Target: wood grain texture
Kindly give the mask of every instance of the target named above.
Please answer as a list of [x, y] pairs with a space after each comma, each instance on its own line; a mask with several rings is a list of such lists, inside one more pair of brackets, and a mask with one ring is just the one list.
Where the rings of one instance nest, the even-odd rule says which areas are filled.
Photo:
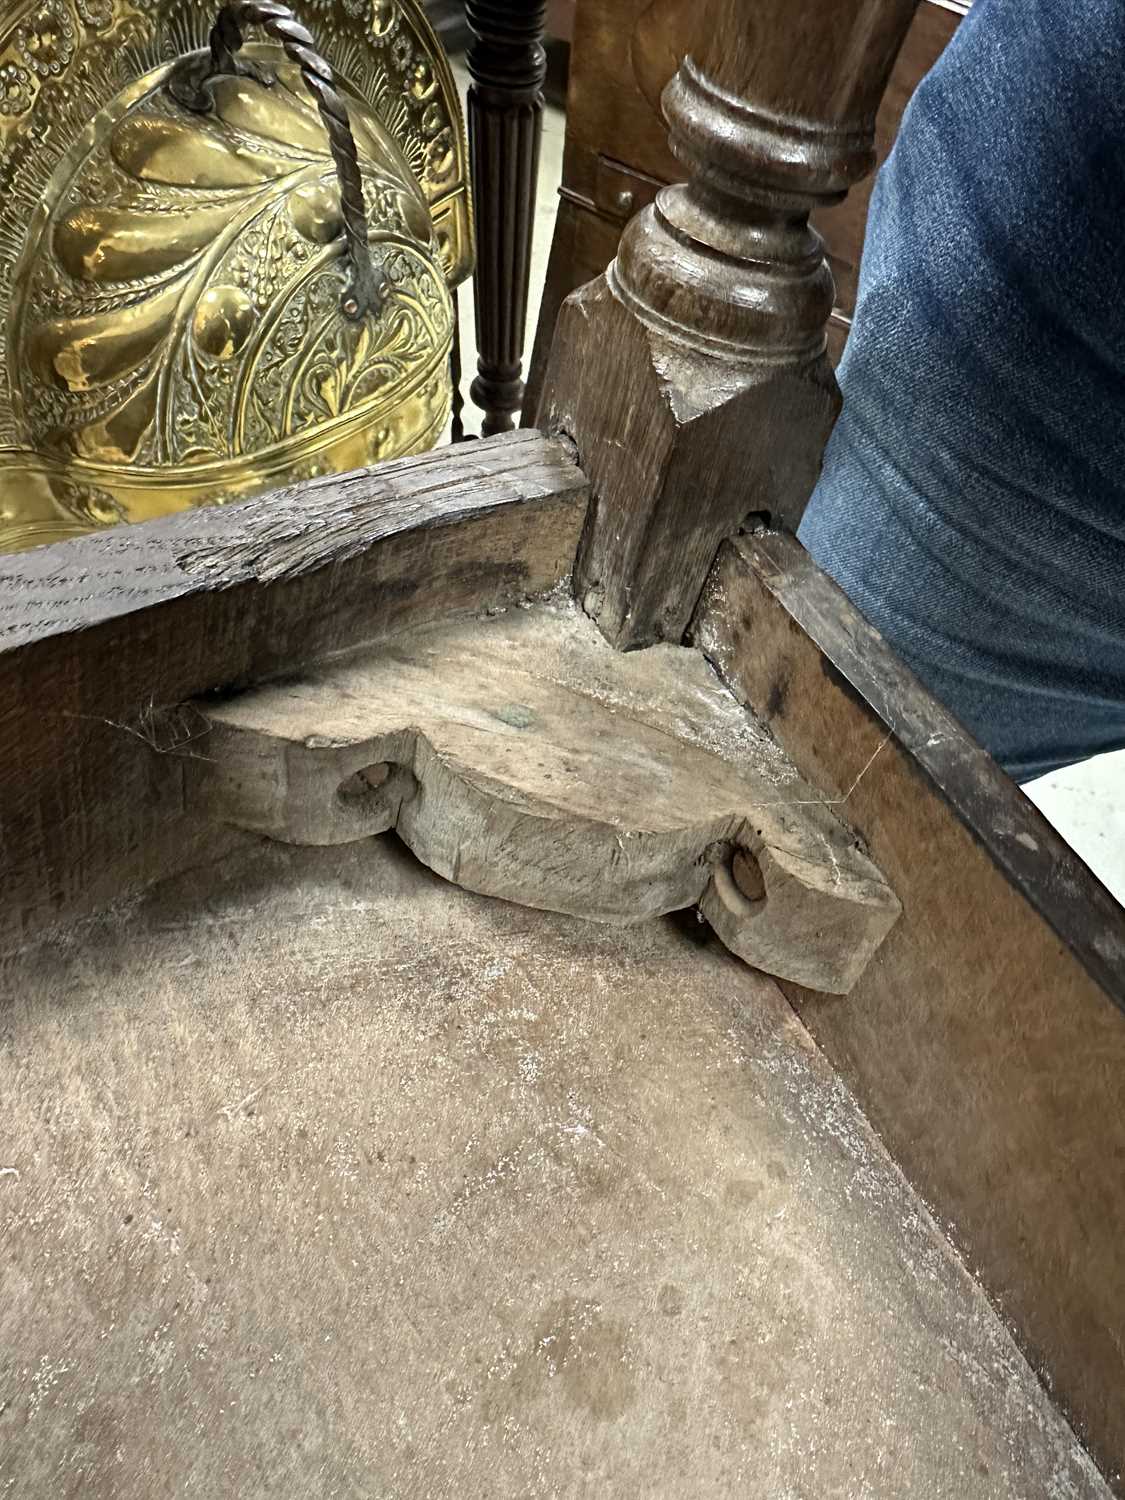
[[600, 276], [614, 256], [623, 226], [623, 220], [608, 221], [568, 199], [560, 193], [540, 308], [527, 375], [521, 420], [524, 427], [539, 428], [544, 383], [559, 314], [567, 297], [585, 283]]
[[399, 626], [503, 604], [552, 588], [569, 571], [585, 508], [586, 483], [563, 444], [523, 433], [317, 481], [227, 508], [201, 510], [3, 559], [0, 572], [0, 945], [9, 946], [57, 917], [113, 899], [132, 882], [151, 879], [191, 852], [191, 826], [183, 824], [179, 774], [200, 728], [179, 706], [200, 693], [290, 670], [300, 663], [377, 638]]
[[[923, 0], [903, 45], [878, 112], [875, 134], [876, 173], [888, 156], [896, 138], [906, 108], [918, 84], [932, 68], [952, 38], [967, 8]], [[854, 188], [841, 203], [816, 209], [811, 222], [824, 239], [836, 290], [834, 312], [840, 326], [854, 314], [867, 221], [875, 173]]]
[[899, 915], [899, 904], [850, 833], [730, 695], [698, 652], [670, 645], [627, 654], [614, 651], [568, 597], [485, 620], [474, 619], [387, 638], [377, 648], [220, 703], [200, 702], [194, 712], [209, 726], [186, 773], [186, 802], [203, 815], [294, 843], [344, 843], [393, 829], [427, 866], [458, 886], [518, 903], [610, 923], [632, 923], [697, 905], [726, 946], [755, 967], [837, 994], [850, 990]]
[[485, 436], [511, 430], [523, 399], [521, 368], [528, 298], [546, 70], [543, 42], [546, 0], [467, 0], [466, 13], [473, 36], [467, 59], [470, 78], [467, 113], [472, 166], [477, 253], [475, 300], [478, 370], [469, 394], [485, 414], [481, 432]]
[[0, 1277], [0, 1492], [25, 1500], [392, 1500], [780, 1500], [781, 1496], [931, 1500], [1106, 1500], [1105, 1487], [974, 1284], [774, 985], [673, 921], [613, 929], [468, 895], [428, 873], [393, 840], [314, 850], [258, 840], [237, 858], [167, 883], [122, 912], [0, 970], [0, 1199], [5, 1252]]
[[[772, 363], [762, 379], [752, 363], [728, 368], [704, 349], [692, 349], [662, 331], [651, 330], [603, 277], [568, 298], [557, 328], [540, 409], [545, 426], [575, 440], [595, 498], [575, 573], [583, 604], [610, 640], [624, 648], [681, 639], [719, 544], [753, 511], [784, 515], [794, 493], [811, 494], [838, 397], [827, 364], [796, 369]], [[753, 437], [769, 432], [768, 444]]]
[[811, 490], [840, 399], [826, 354], [825, 326], [832, 310], [832, 278], [807, 215], [819, 203], [836, 201], [872, 167], [875, 111], [918, 0], [711, 0], [692, 9], [690, 53], [662, 95], [673, 150], [688, 171], [688, 183], [661, 190], [654, 204], [630, 221], [603, 281], [572, 295], [560, 315], [540, 405], [544, 424], [575, 439], [594, 495], [577, 573], [585, 604], [610, 639], [623, 648], [682, 637], [718, 547], [753, 512], [795, 529]]
[[[543, 373], [562, 302], [572, 291], [603, 272], [612, 260], [625, 223], [610, 197], [598, 190], [600, 178], [620, 172], [658, 187], [682, 179], [683, 169], [670, 150], [660, 104], [661, 95], [692, 43], [693, 9], [671, 0], [582, 0], [573, 47], [561, 200], [527, 383], [524, 425], [537, 425]], [[919, 82], [940, 55], [968, 6], [955, 0], [922, 0], [891, 74], [875, 127], [876, 170], [889, 154], [907, 103]], [[825, 240], [827, 258], [836, 282], [835, 316], [828, 355], [837, 364], [853, 310], [873, 176], [856, 185], [840, 205], [814, 208], [810, 222]], [[638, 194], [637, 208], [654, 196]]]
[[804, 775], [834, 797], [903, 901], [903, 916], [844, 1005], [791, 986], [791, 999], [924, 1197], [933, 1205], [1106, 1471], [1119, 1473], [1125, 1449], [1125, 1197], [1121, 1191], [1125, 1147], [1125, 914], [1023, 795], [913, 677], [790, 537], [764, 535], [725, 547], [704, 597], [694, 636], [738, 695], [763, 718]]
[[623, 230], [632, 214], [652, 203], [663, 184], [657, 180], [588, 153], [568, 142], [564, 158], [564, 182], [559, 191], [559, 198], [532, 353], [529, 361], [521, 420], [524, 427], [538, 427], [544, 379], [557, 321], [563, 302], [572, 292], [601, 275], [614, 257]]
[[567, 108], [567, 140], [595, 155], [605, 155], [666, 183], [679, 180], [683, 173], [670, 148], [659, 97], [692, 45], [692, 8], [671, 0], [581, 0], [576, 13]]

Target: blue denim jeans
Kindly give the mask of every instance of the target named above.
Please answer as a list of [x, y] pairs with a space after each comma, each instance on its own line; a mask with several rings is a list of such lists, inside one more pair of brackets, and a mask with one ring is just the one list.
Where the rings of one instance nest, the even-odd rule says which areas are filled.
[[1008, 770], [1021, 781], [1125, 742], [1125, 0], [977, 0], [948, 49], [914, 96], [872, 199], [854, 327], [839, 372], [845, 405], [800, 532], [806, 547], [926, 683]]

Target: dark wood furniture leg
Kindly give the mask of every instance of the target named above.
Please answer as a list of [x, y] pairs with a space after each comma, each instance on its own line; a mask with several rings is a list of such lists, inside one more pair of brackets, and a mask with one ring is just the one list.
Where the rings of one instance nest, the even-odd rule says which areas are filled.
[[[684, 172], [669, 150], [666, 127], [660, 112], [660, 94], [691, 45], [694, 18], [691, 7], [668, 0], [584, 0], [574, 26], [570, 59], [564, 161], [549, 265], [527, 368], [522, 423], [529, 428], [539, 425], [539, 400], [549, 351], [561, 305], [569, 294], [601, 274], [612, 260], [627, 220], [652, 200], [659, 188], [682, 179]], [[894, 144], [907, 105], [918, 85], [941, 55], [970, 6], [970, 0], [921, 0], [879, 109], [875, 129], [876, 158], [882, 164]], [[874, 173], [837, 205], [816, 209], [810, 223], [825, 238], [827, 258], [836, 283], [836, 300], [828, 330], [830, 360], [838, 366], [854, 314], [860, 263]], [[549, 5], [548, 34], [553, 20]]]
[[874, 129], [878, 106], [918, 0], [709, 0], [700, 6], [691, 52], [662, 96], [673, 148], [688, 170], [688, 182], [661, 190], [655, 204], [631, 220], [606, 275], [569, 298], [560, 317], [541, 410], [543, 425], [572, 435], [592, 483], [594, 499], [576, 574], [586, 609], [610, 640], [624, 648], [682, 638], [720, 544], [753, 512], [795, 528], [815, 481], [840, 401], [824, 338], [835, 292], [822, 241], [807, 222], [814, 207], [838, 200], [874, 166]]
[[479, 371], [471, 387], [472, 398], [484, 413], [483, 437], [511, 430], [522, 403], [521, 361], [527, 310], [531, 249], [547, 58], [542, 45], [546, 0], [468, 0], [467, 16], [473, 37], [467, 60], [472, 81], [468, 97], [468, 125], [471, 151], [477, 243], [475, 302]]

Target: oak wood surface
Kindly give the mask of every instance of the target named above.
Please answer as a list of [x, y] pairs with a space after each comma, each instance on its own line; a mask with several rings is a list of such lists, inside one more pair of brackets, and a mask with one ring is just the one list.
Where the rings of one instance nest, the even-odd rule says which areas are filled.
[[[572, 292], [601, 275], [613, 258], [626, 219], [619, 216], [608, 218], [589, 212], [560, 194], [548, 259], [542, 300], [528, 368], [521, 422], [524, 427], [537, 427], [542, 409], [542, 389], [559, 312], [564, 301]], [[651, 203], [656, 187], [645, 201]]]
[[376, 647], [217, 703], [200, 701], [194, 710], [208, 729], [186, 774], [186, 802], [203, 815], [294, 843], [346, 843], [393, 829], [431, 870], [468, 889], [527, 905], [607, 922], [629, 924], [697, 905], [726, 946], [757, 968], [840, 994], [851, 988], [897, 918], [899, 903], [847, 829], [727, 691], [698, 651], [670, 646], [616, 653], [566, 596], [495, 616], [441, 624], [386, 637]]
[[[659, 97], [691, 43], [692, 8], [673, 3], [653, 4], [651, 0], [582, 0], [573, 47], [563, 174], [555, 231], [527, 383], [524, 425], [537, 425], [543, 375], [559, 310], [569, 293], [603, 272], [613, 257], [629, 213], [649, 203], [661, 185], [682, 179], [683, 171], [668, 146]], [[911, 94], [942, 52], [969, 6], [956, 0], [923, 0], [897, 60], [877, 116], [875, 139], [877, 166], [882, 164], [890, 150]], [[850, 326], [873, 177], [855, 186], [841, 205], [815, 209], [811, 222], [824, 238], [837, 289], [829, 339], [832, 362], [837, 364]], [[620, 194], [631, 195], [625, 212], [621, 208]]]
[[792, 538], [765, 534], [725, 546], [702, 602], [693, 636], [741, 699], [760, 714], [804, 775], [835, 800], [903, 901], [903, 916], [845, 1003], [789, 985], [785, 990], [922, 1195], [932, 1204], [1096, 1456], [1117, 1479], [1125, 1451], [1125, 1194], [1125, 913], [1013, 783], [927, 693]]
[[577, 0], [547, 0], [545, 27], [547, 35], [561, 41], [572, 43], [577, 5]]
[[711, 0], [683, 15], [685, 60], [661, 96], [672, 148], [687, 172], [687, 183], [662, 189], [653, 205], [631, 218], [605, 276], [572, 294], [559, 317], [540, 404], [543, 426], [572, 436], [591, 483], [593, 500], [576, 572], [585, 606], [611, 641], [625, 648], [682, 637], [719, 544], [753, 512], [795, 529], [816, 478], [840, 398], [826, 353], [825, 329], [832, 307], [832, 278], [807, 217], [814, 207], [839, 201], [874, 165], [874, 124], [879, 100], [919, 0]]
[[[951, 39], [968, 7], [923, 0], [906, 38], [878, 112], [875, 135], [877, 171], [890, 153], [908, 103], [919, 83], [932, 68]], [[817, 209], [812, 222], [825, 241], [828, 259], [836, 286], [833, 320], [846, 330], [855, 309], [859, 273], [867, 221], [875, 178], [874, 174], [856, 187], [840, 204]]]
[[564, 445], [531, 432], [322, 479], [226, 508], [199, 510], [2, 559], [0, 572], [0, 944], [12, 945], [55, 918], [114, 899], [132, 881], [151, 879], [190, 853], [191, 829], [184, 821], [179, 776], [200, 726], [181, 706], [200, 693], [270, 676], [404, 625], [501, 604], [549, 589], [569, 572], [586, 501], [586, 484]]
[[776, 988], [680, 922], [614, 929], [473, 896], [432, 876], [392, 839], [323, 850], [259, 841], [236, 857], [165, 883], [138, 903], [0, 970], [0, 1220], [3, 1236], [0, 1307], [0, 1494], [58, 1500], [376, 1500], [768, 1500], [909, 1496], [922, 1500], [1105, 1500], [1106, 1489], [984, 1299]]

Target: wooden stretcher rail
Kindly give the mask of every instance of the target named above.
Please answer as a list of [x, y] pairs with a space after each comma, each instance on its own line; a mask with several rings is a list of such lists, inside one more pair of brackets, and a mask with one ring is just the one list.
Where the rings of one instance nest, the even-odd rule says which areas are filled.
[[274, 675], [401, 627], [502, 604], [550, 589], [569, 572], [586, 507], [587, 484], [565, 443], [525, 432], [312, 482], [224, 509], [201, 510], [0, 559], [0, 949], [18, 943], [55, 919], [90, 909], [191, 859], [197, 831], [184, 814], [177, 772], [192, 754], [193, 727], [180, 706], [201, 694]]
[[[1010, 885], [1023, 896], [1113, 1002], [1125, 1013], [1125, 913], [1112, 895], [986, 751], [923, 686], [792, 536], [763, 533], [739, 541], [734, 547], [760, 588], [770, 592], [783, 613], [817, 646], [826, 683], [823, 692], [806, 691], [805, 713], [824, 712], [816, 705], [838, 693], [848, 694], [877, 718], [935, 793], [939, 794]], [[786, 715], [797, 716], [802, 710], [790, 700], [790, 682], [772, 649], [761, 651], [748, 637], [740, 641], [738, 692], [767, 719], [784, 744]], [[845, 793], [853, 767], [840, 736], [803, 748], [803, 770], [832, 795]], [[736, 565], [728, 551], [720, 576], [730, 581]], [[707, 609], [700, 625], [705, 640], [713, 613]], [[752, 694], [741, 673], [754, 672]], [[764, 674], [776, 673], [766, 687]]]
[[1122, 1193], [1125, 1135], [1125, 912], [993, 761], [924, 689], [792, 536], [765, 533], [726, 544], [709, 580], [693, 635], [739, 698], [764, 720], [799, 771], [835, 804], [903, 902], [899, 922], [844, 1003], [783, 982], [787, 995], [1013, 1327], [1029, 1357], [1110, 1475], [1125, 1453], [1125, 1197]]

